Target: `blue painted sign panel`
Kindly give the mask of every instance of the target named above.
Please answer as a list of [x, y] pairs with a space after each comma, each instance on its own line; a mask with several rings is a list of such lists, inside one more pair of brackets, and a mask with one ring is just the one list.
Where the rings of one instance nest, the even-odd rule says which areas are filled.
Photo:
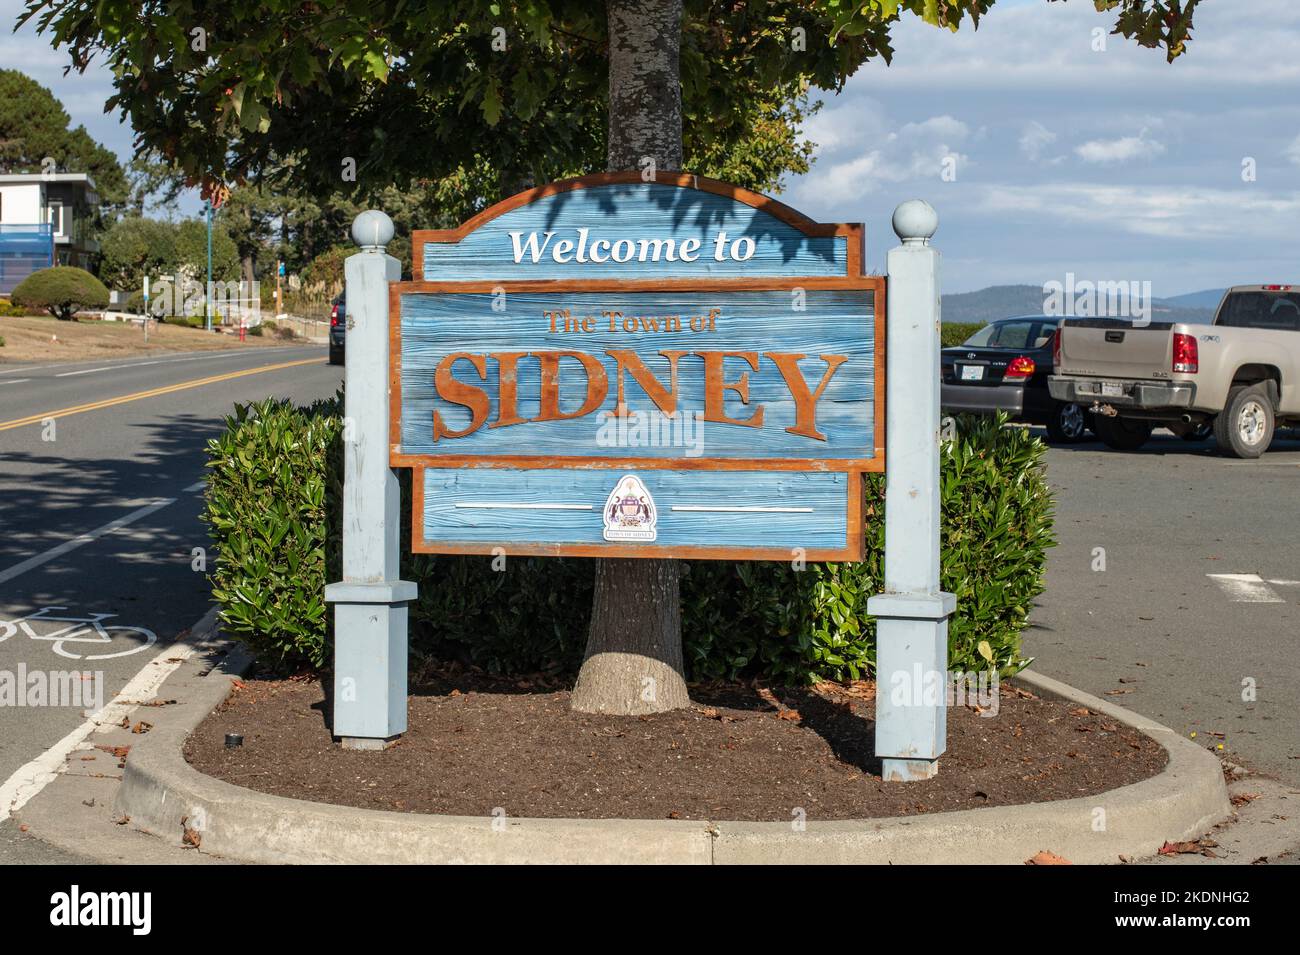
[[820, 459], [870, 459], [874, 452], [875, 354], [868, 330], [874, 320], [873, 290], [804, 290], [795, 303], [790, 290], [657, 292], [475, 293], [407, 292], [401, 298], [402, 453], [431, 457], [523, 454], [561, 457], [601, 453], [633, 458]]
[[[835, 550], [845, 546], [850, 475], [837, 472], [644, 470], [635, 472], [654, 507], [654, 543], [672, 549], [765, 546], [785, 549]], [[554, 469], [429, 469], [424, 469], [423, 539], [506, 545], [603, 545], [611, 522], [603, 510], [611, 491], [628, 472], [577, 468], [560, 474]]]
[[424, 247], [422, 278], [431, 282], [453, 277], [459, 280], [498, 280], [548, 278], [596, 279], [747, 277], [762, 275], [846, 276], [850, 235], [808, 235], [769, 212], [712, 192], [654, 182], [636, 182], [554, 192], [498, 216], [455, 243], [430, 243]]
[[861, 473], [882, 470], [883, 279], [861, 275], [861, 226], [817, 224], [765, 197], [685, 174], [660, 175], [653, 183], [620, 174], [552, 185], [498, 204], [457, 230], [414, 233], [417, 281], [393, 287], [392, 465], [415, 467], [413, 549], [430, 552], [834, 560], [859, 559], [863, 547]]

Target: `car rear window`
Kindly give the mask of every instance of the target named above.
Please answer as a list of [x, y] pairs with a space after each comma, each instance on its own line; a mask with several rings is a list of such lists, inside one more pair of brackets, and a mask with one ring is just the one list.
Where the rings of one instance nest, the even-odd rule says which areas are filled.
[[1034, 320], [994, 322], [980, 329], [964, 342], [964, 346], [1016, 349], [1033, 349], [1042, 347], [1050, 340], [1055, 328], [1054, 323]]
[[1231, 292], [1227, 295], [1219, 311], [1217, 322], [1221, 326], [1300, 331], [1300, 292], [1256, 290]]

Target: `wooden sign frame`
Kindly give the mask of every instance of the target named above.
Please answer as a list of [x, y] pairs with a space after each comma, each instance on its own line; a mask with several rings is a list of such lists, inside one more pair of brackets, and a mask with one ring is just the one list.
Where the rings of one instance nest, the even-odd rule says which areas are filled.
[[[862, 275], [864, 230], [861, 224], [818, 224], [774, 199], [728, 184], [683, 173], [660, 173], [651, 180], [633, 172], [598, 174], [552, 184], [518, 194], [485, 210], [455, 229], [413, 231], [413, 275], [424, 273], [426, 246], [433, 243], [459, 243], [483, 225], [511, 211], [558, 193], [606, 185], [650, 182], [694, 189], [731, 199], [767, 213], [807, 237], [846, 237], [846, 275], [626, 279], [596, 278], [413, 281], [394, 283], [389, 287], [390, 411], [390, 466], [413, 469], [411, 550], [424, 553], [599, 557], [655, 557], [684, 559], [791, 560], [791, 548], [644, 544], [535, 543], [425, 540], [425, 469], [600, 469], [614, 474], [626, 470], [817, 472], [837, 472], [846, 474], [848, 499], [844, 546], [811, 548], [800, 556], [811, 561], [861, 561], [865, 544], [862, 475], [884, 471], [886, 334], [887, 294], [885, 277]], [[872, 291], [873, 307], [872, 457], [866, 458], [823, 458], [649, 457], [605, 455], [472, 454], [435, 456], [403, 452], [401, 443], [402, 387], [402, 298], [411, 293], [461, 294], [611, 292], [716, 292], [785, 291], [794, 289]]]

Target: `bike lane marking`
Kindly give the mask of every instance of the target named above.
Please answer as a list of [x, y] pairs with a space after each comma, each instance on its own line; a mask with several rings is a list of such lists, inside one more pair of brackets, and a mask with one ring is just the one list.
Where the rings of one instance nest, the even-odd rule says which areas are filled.
[[[79, 726], [37, 757], [22, 766], [0, 784], [0, 817], [17, 811], [38, 794], [64, 770], [68, 756], [80, 748], [85, 740], [100, 727], [113, 727], [121, 724], [140, 704], [153, 700], [165, 679], [194, 654], [197, 648], [195, 643], [177, 642], [166, 648], [132, 677], [118, 694], [101, 711], [89, 715]], [[191, 634], [205, 632], [210, 619], [215, 617], [215, 607], [206, 618], [192, 629]]]
[[0, 584], [4, 584], [26, 572], [49, 562], [74, 550], [175, 503], [176, 498], [162, 498], [154, 501], [98, 528], [70, 539], [26, 560], [12, 566], [0, 572]]

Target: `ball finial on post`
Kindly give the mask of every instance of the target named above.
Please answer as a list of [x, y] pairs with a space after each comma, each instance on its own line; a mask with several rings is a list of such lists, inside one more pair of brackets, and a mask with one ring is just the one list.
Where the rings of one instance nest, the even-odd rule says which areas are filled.
[[368, 210], [357, 215], [352, 225], [351, 234], [354, 242], [364, 250], [382, 250], [394, 236], [394, 226], [390, 217], [382, 211]]
[[905, 246], [928, 245], [930, 239], [938, 229], [938, 215], [934, 208], [926, 201], [919, 199], [913, 199], [901, 203], [893, 213], [892, 224], [894, 230]]

